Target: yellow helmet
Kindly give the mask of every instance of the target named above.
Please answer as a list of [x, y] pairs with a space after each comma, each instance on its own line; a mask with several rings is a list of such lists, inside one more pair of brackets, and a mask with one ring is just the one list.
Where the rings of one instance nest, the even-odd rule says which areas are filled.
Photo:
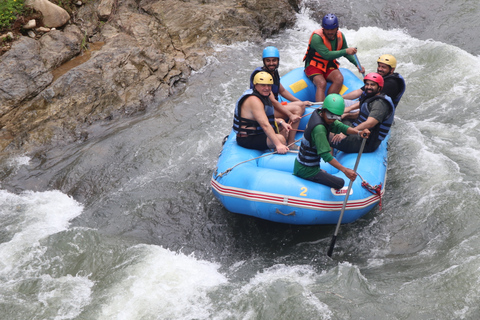
[[253, 83], [254, 85], [259, 84], [268, 84], [273, 85], [273, 77], [268, 72], [262, 71], [260, 72], [259, 72], [254, 76]]
[[378, 59], [377, 62], [383, 63], [388, 65], [392, 68], [396, 68], [397, 63], [396, 59], [393, 55], [387, 54], [383, 54], [385, 55], [381, 55]]

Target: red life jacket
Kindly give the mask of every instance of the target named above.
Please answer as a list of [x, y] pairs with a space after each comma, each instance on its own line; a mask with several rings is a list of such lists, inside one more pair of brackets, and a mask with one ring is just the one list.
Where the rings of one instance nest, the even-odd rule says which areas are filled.
[[[325, 59], [317, 52], [311, 47], [311, 43], [313, 35], [315, 34], [319, 35], [322, 39], [324, 44], [329, 51], [333, 51], [330, 41], [327, 39], [323, 33], [323, 29], [316, 29], [312, 34], [310, 38], [308, 46], [307, 51], [303, 59], [304, 62], [308, 57], [310, 60], [309, 64], [319, 69], [323, 72], [326, 72], [329, 61]], [[343, 46], [343, 38], [342, 34], [338, 29], [337, 34], [337, 47], [335, 51], [341, 50]], [[338, 61], [335, 58], [332, 62], [336, 65], [338, 69], [339, 65]]]

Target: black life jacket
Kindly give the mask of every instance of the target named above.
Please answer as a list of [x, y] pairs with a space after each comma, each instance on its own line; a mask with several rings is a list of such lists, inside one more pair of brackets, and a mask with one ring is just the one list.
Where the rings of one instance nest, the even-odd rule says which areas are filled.
[[400, 92], [398, 93], [396, 97], [391, 97], [393, 103], [395, 107], [397, 106], [404, 93], [406, 89], [406, 84], [404, 79], [401, 75], [397, 73], [393, 73], [384, 77], [384, 81], [391, 78], [395, 79], [395, 80], [400, 88]]
[[[271, 124], [275, 131], [276, 132], [274, 113], [274, 108], [269, 97], [266, 97], [257, 92], [256, 90], [248, 89], [243, 94], [237, 101], [234, 113], [233, 129], [236, 133], [243, 132], [249, 135], [256, 135], [265, 133], [257, 121], [241, 117], [241, 107], [244, 101], [249, 97], [253, 95], [257, 97], [261, 100], [264, 105], [264, 109], [270, 124]], [[243, 127], [255, 127], [255, 129], [247, 128]]]
[[314, 128], [319, 125], [324, 125], [327, 131], [327, 137], [330, 132], [330, 126], [324, 122], [324, 120], [317, 110], [312, 114], [306, 127], [301, 143], [300, 149], [297, 156], [297, 161], [303, 165], [308, 166], [318, 166], [320, 162], [320, 157], [317, 153], [317, 149], [313, 140], [311, 136]]
[[377, 139], [381, 141], [386, 137], [394, 121], [395, 107], [390, 97], [382, 93], [379, 94], [368, 98], [363, 94], [360, 98], [360, 110], [358, 118], [354, 121], [353, 126], [357, 127], [356, 126], [365, 121], [366, 121], [369, 115], [370, 111], [368, 107], [370, 103], [376, 100], [380, 99], [386, 101], [390, 107], [390, 112], [387, 118], [383, 122], [379, 122], [375, 127], [370, 129], [371, 133], [368, 139], [371, 140]]

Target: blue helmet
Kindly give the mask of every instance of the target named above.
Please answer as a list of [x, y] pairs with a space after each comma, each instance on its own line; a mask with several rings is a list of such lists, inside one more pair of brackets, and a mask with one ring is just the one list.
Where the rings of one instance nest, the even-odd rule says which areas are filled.
[[328, 14], [324, 16], [322, 20], [322, 26], [323, 28], [328, 30], [338, 28], [338, 19], [336, 15], [334, 14]]
[[279, 50], [276, 47], [272, 46], [268, 46], [263, 50], [262, 59], [269, 58], [280, 58], [279, 54]]

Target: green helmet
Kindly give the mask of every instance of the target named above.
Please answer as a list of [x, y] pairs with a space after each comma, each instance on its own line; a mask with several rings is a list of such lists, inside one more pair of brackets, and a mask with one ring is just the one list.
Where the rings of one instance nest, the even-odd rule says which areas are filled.
[[340, 116], [344, 113], [345, 105], [344, 100], [342, 96], [338, 94], [329, 94], [325, 99], [323, 103], [323, 109], [325, 109], [335, 115]]

